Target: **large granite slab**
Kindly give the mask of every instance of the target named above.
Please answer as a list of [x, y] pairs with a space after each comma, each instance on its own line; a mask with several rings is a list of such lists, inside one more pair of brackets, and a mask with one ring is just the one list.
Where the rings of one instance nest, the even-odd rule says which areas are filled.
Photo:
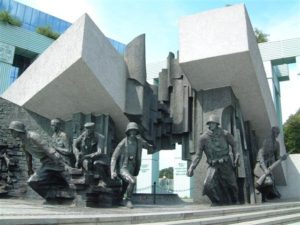
[[36, 60], [22, 75], [18, 80], [15, 81], [1, 97], [45, 117], [50, 119], [58, 117], [64, 120], [70, 120], [73, 114], [77, 112], [98, 114], [109, 114], [115, 122], [118, 134], [123, 133], [127, 124], [128, 120], [124, 113], [125, 108], [127, 69], [126, 64], [122, 57], [113, 47], [109, 41], [89, 17], [86, 13], [79, 19], [63, 34], [41, 55]]
[[244, 5], [241, 4], [205, 12], [194, 15], [183, 17], [180, 21], [180, 63], [194, 90], [204, 90], [227, 86], [231, 86], [236, 96], [239, 100], [245, 120], [249, 120], [256, 132], [260, 143], [270, 130], [271, 126], [276, 126], [278, 123], [272, 99], [258, 47], [251, 23]]

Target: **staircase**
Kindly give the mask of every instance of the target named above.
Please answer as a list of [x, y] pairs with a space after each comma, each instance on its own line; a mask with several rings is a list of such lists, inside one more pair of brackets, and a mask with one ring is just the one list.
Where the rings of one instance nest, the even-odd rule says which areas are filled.
[[[186, 213], [177, 212], [182, 216], [174, 216], [170, 221], [161, 222], [162, 220], [166, 220], [167, 217], [161, 218], [160, 222], [152, 223], [143, 223], [150, 225], [166, 224], [167, 225], [171, 224], [178, 225], [186, 224], [191, 225], [199, 225], [214, 224], [218, 225], [223, 224], [246, 225], [259, 225], [282, 224], [294, 224], [292, 225], [300, 224], [300, 202], [280, 202], [274, 203], [257, 205], [237, 206], [217, 207], [213, 207], [209, 209], [195, 211], [193, 212], [184, 212]], [[158, 215], [156, 215], [156, 220], [159, 220]], [[168, 217], [173, 217], [169, 214]]]
[[173, 205], [135, 205], [135, 209], [128, 209], [124, 207], [102, 208], [95, 208], [64, 206], [48, 206], [43, 205], [39, 202], [35, 202], [24, 200], [0, 199], [0, 224], [10, 225], [23, 224], [62, 224], [66, 225], [101, 224], [105, 225], [108, 224], [114, 225], [121, 224], [144, 224], [148, 225], [169, 224], [187, 224], [189, 225], [198, 224], [202, 225], [207, 224], [215, 224], [219, 225], [223, 224], [246, 225], [287, 224], [293, 225], [300, 224], [300, 201], [290, 202], [286, 202], [266, 203], [258, 205], [241, 205], [217, 207], [210, 207], [206, 205], [186, 204], [188, 203]]

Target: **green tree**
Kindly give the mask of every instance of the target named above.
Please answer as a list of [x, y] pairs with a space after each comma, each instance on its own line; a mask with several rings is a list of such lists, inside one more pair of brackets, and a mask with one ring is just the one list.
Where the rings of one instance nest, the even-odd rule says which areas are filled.
[[15, 26], [19, 26], [18, 27], [22, 26], [22, 22], [18, 19], [10, 15], [11, 14], [7, 11], [1, 11], [0, 14], [0, 20], [1, 22]]
[[300, 153], [300, 108], [295, 114], [290, 116], [286, 122], [284, 124], [284, 128], [283, 126], [284, 132], [284, 139], [287, 150], [288, 151], [293, 151], [293, 153]]
[[48, 37], [55, 40], [60, 36], [60, 34], [56, 32], [54, 32], [50, 26], [47, 26], [43, 27], [38, 27], [36, 30], [36, 32], [40, 34]]
[[163, 178], [164, 176], [169, 179], [173, 179], [173, 167], [169, 167], [164, 169], [163, 169], [159, 171], [159, 178]]
[[262, 31], [257, 28], [255, 28], [254, 31], [256, 37], [257, 43], [259, 43], [268, 42], [268, 38], [269, 34], [262, 33], [264, 32]]

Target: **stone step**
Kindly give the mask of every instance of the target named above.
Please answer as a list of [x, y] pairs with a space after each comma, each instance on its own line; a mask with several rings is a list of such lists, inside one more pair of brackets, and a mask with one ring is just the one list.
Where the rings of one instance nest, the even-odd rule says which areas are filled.
[[75, 224], [163, 224], [229, 224], [247, 221], [279, 217], [287, 215], [295, 215], [300, 213], [300, 202], [290, 202], [270, 203], [258, 205], [241, 205], [235, 206], [213, 207], [186, 204], [174, 206], [150, 205], [138, 205], [132, 210], [123, 207], [115, 208], [79, 208], [67, 206], [43, 206], [39, 203], [20, 201], [15, 202], [10, 199], [4, 200], [0, 200], [0, 224], [12, 225], [19, 224], [65, 224], [63, 225]]
[[[292, 207], [287, 209], [265, 210], [255, 212], [249, 211], [251, 212], [238, 213], [234, 213], [234, 214], [210, 217], [204, 217], [196, 219], [173, 220], [173, 221], [165, 222], [162, 224], [169, 225], [199, 225], [199, 224], [203, 225], [214, 224], [218, 225], [223, 224], [243, 224], [252, 225], [268, 224], [280, 224], [283, 222], [295, 221], [296, 220], [300, 221], [300, 207]], [[162, 223], [145, 223], [148, 225], [158, 225]], [[273, 223], [266, 223], [269, 221], [273, 221]], [[277, 219], [279, 222], [277, 223]]]
[[[300, 213], [295, 213], [297, 214], [286, 215], [273, 217], [271, 218], [258, 219], [258, 220], [245, 222], [235, 223], [231, 225], [271, 225], [280, 224], [293, 225], [300, 224]], [[295, 223], [296, 222], [298, 223]]]

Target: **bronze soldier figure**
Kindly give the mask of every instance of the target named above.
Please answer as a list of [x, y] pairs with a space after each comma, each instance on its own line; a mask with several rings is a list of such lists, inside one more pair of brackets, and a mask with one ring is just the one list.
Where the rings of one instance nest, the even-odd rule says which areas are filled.
[[[234, 167], [238, 166], [239, 158], [239, 154], [236, 149], [236, 145], [233, 136], [229, 132], [218, 127], [219, 123], [219, 118], [214, 115], [211, 115], [207, 123], [209, 130], [200, 136], [199, 147], [197, 152], [187, 172], [187, 176], [191, 177], [194, 173], [194, 170], [200, 161], [204, 152], [207, 158], [207, 162], [209, 166], [206, 177], [204, 183], [203, 195], [207, 195], [210, 199], [213, 205], [226, 204], [234, 204], [238, 202], [238, 189]], [[234, 162], [232, 162], [229, 152], [229, 145], [231, 146], [234, 158]]]
[[107, 155], [103, 152], [104, 144], [104, 136], [96, 132], [95, 131], [95, 123], [89, 122], [84, 125], [85, 129], [83, 133], [76, 139], [74, 141], [73, 146], [73, 150], [75, 155], [76, 161], [75, 167], [84, 169], [84, 171], [90, 174], [93, 173], [99, 181], [98, 186], [106, 187], [107, 177], [108, 179], [109, 165], [109, 159]]
[[[64, 164], [63, 160], [59, 153], [53, 148], [49, 146], [47, 142], [41, 138], [41, 137], [38, 133], [31, 131], [27, 131], [25, 126], [22, 122], [16, 121], [12, 121], [9, 126], [11, 133], [14, 138], [18, 138], [21, 142], [22, 147], [25, 153], [26, 158], [28, 167], [28, 175], [31, 175], [27, 182], [30, 187], [47, 200], [52, 200], [56, 198], [58, 193], [58, 188], [67, 188], [72, 187], [69, 185], [70, 177], [68, 171], [65, 169], [69, 167]], [[32, 157], [39, 159], [42, 165], [33, 174], [32, 163]], [[61, 198], [73, 198], [73, 196], [64, 194], [59, 196]], [[54, 188], [50, 188], [54, 186]]]
[[119, 175], [123, 182], [123, 191], [122, 196], [125, 194], [126, 207], [133, 208], [131, 199], [136, 182], [136, 176], [138, 176], [140, 170], [142, 153], [142, 148], [152, 149], [152, 145], [148, 144], [139, 134], [139, 129], [137, 124], [131, 121], [127, 126], [126, 132], [125, 132], [127, 136], [119, 143], [114, 152], [111, 159], [111, 178], [114, 179]]
[[[254, 170], [256, 191], [257, 194], [262, 193], [261, 200], [264, 201], [267, 199], [280, 198], [280, 194], [275, 186], [274, 179], [272, 172], [269, 168], [275, 161], [279, 160], [280, 156], [280, 149], [278, 141], [276, 140], [280, 132], [278, 127], [274, 126], [271, 130], [271, 134], [264, 141], [262, 146], [259, 150], [257, 156], [257, 162]], [[256, 181], [265, 174], [267, 176], [259, 186]]]
[[69, 144], [69, 140], [67, 134], [61, 130], [61, 121], [58, 119], [54, 119], [52, 120], [51, 121], [51, 125], [52, 129], [54, 132], [52, 136], [52, 146], [57, 152], [61, 154], [61, 156], [66, 164], [70, 166], [71, 162], [70, 163], [72, 153]]

